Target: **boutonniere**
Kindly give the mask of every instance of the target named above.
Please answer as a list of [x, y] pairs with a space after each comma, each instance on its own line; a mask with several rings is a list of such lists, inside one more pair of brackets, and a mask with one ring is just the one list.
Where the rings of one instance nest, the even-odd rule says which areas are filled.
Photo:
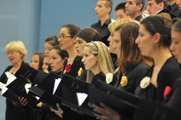
[[122, 87], [126, 86], [128, 83], [128, 78], [126, 76], [122, 76], [120, 83]]
[[109, 84], [112, 82], [113, 78], [113, 74], [111, 73], [107, 73], [106, 76], [106, 83]]
[[78, 76], [81, 76], [83, 72], [83, 68], [81, 66], [78, 72]]
[[166, 86], [164, 92], [164, 99], [166, 99], [168, 95], [171, 91], [172, 90], [170, 86]]
[[66, 74], [67, 73], [69, 73], [71, 69], [72, 64], [71, 66], [71, 64], [67, 64], [65, 67]]
[[141, 80], [140, 85], [140, 87], [144, 89], [150, 85], [150, 77], [145, 77]]

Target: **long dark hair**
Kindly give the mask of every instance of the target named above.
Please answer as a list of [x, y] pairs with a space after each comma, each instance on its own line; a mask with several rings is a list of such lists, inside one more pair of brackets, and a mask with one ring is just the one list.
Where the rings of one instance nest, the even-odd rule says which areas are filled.
[[137, 23], [131, 22], [127, 22], [129, 23], [126, 23], [122, 25], [115, 29], [115, 31], [119, 31], [120, 32], [121, 44], [120, 56], [118, 60], [119, 62], [119, 69], [120, 73], [118, 74], [123, 73], [123, 75], [126, 71], [126, 69], [129, 69], [133, 67], [137, 64], [141, 62], [143, 62], [144, 57], [142, 56], [137, 44], [136, 45], [135, 41], [138, 35], [139, 29], [139, 25]]

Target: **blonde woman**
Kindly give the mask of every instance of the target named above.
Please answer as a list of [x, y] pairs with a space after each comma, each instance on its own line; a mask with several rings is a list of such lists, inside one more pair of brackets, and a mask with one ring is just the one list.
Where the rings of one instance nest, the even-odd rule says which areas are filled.
[[[24, 73], [22, 72], [27, 72], [23, 70], [25, 66], [27, 66], [26, 62], [25, 64], [24, 62], [26, 58], [27, 52], [27, 51], [23, 43], [24, 42], [18, 41], [13, 41], [9, 43], [8, 43], [5, 48], [7, 55], [9, 60], [12, 65], [8, 66], [2, 74], [0, 78], [0, 82], [5, 83], [6, 83], [8, 78], [6, 77], [5, 72], [8, 72], [14, 74], [17, 78], [21, 74], [23, 75]], [[5, 119], [8, 120], [15, 120], [13, 119], [22, 120], [27, 120], [26, 117], [28, 108], [26, 108], [18, 104], [17, 103], [17, 102], [6, 99], [6, 114]]]
[[105, 75], [108, 73], [113, 73], [114, 71], [112, 60], [106, 45], [102, 42], [98, 41], [94, 41], [96, 42], [91, 42], [86, 44], [84, 48], [82, 61], [86, 70], [87, 70], [87, 76], [86, 81], [89, 83], [93, 83], [94, 85], [94, 81], [98, 79], [105, 81]]

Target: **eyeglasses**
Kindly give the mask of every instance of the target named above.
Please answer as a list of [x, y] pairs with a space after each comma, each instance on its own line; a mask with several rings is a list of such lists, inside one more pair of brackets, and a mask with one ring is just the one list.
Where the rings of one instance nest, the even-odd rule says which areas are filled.
[[63, 38], [64, 39], [70, 37], [74, 37], [70, 35], [65, 36], [67, 35], [59, 35], [59, 38]]

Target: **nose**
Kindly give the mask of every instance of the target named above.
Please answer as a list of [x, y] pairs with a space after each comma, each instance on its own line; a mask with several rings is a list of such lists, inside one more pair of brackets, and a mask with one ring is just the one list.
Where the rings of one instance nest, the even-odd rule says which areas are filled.
[[97, 11], [97, 6], [93, 9], [96, 11]]
[[138, 36], [135, 41], [136, 44], [139, 44], [139, 36]]
[[170, 46], [170, 51], [173, 52], [174, 50], [174, 46], [172, 42]]
[[62, 38], [58, 37], [58, 42], [60, 42], [60, 39]]
[[85, 61], [85, 57], [83, 57], [81, 61], [82, 62], [84, 63]]
[[75, 44], [75, 48], [78, 48], [78, 44], [76, 42]]
[[150, 6], [147, 6], [146, 9], [149, 13], [150, 11]]
[[50, 58], [49, 64], [52, 64], [52, 59]]
[[128, 3], [127, 4], [126, 2], [125, 7], [128, 7]]
[[111, 40], [111, 35], [110, 35], [107, 40], [108, 41], [110, 42]]
[[45, 49], [45, 55], [48, 55], [49, 54], [49, 50]]

